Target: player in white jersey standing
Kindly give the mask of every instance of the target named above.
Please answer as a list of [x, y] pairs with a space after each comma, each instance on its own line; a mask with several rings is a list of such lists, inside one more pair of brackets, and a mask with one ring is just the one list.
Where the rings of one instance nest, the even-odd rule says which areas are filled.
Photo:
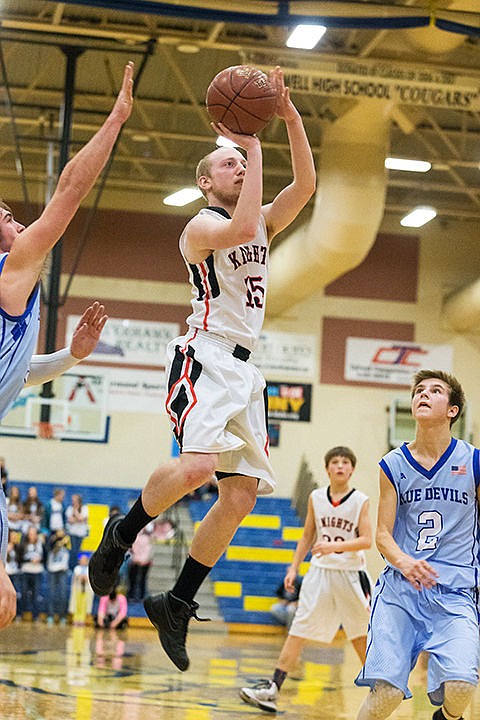
[[208, 154], [198, 165], [197, 182], [209, 205], [188, 223], [180, 239], [180, 249], [188, 268], [193, 292], [192, 313], [187, 320], [189, 333], [171, 343], [167, 409], [181, 452], [180, 456], [161, 465], [153, 472], [136, 503], [125, 518], [118, 517], [107, 523], [102, 540], [89, 565], [90, 582], [97, 595], [107, 594], [114, 587], [125, 552], [142, 527], [181, 498], [209, 480], [215, 471], [220, 481], [218, 498], [196, 532], [185, 564], [172, 590], [145, 600], [145, 610], [158, 631], [161, 644], [173, 663], [184, 672], [189, 664], [185, 645], [188, 623], [198, 606], [193, 599], [201, 584], [226, 548], [242, 520], [254, 508], [257, 492], [271, 492], [275, 484], [269, 461], [263, 378], [248, 358], [258, 338], [263, 323], [268, 265], [268, 245], [274, 236], [291, 223], [313, 194], [315, 187], [315, 170], [311, 151], [301, 118], [290, 98], [279, 67], [271, 73], [277, 88], [277, 115], [285, 120], [291, 151], [293, 179], [268, 205], [262, 205], [262, 153], [260, 141], [256, 136], [234, 134], [221, 124], [213, 129], [246, 150], [247, 160], [237, 149], [219, 148]]
[[307, 515], [302, 536], [297, 545], [293, 561], [287, 571], [284, 582], [287, 590], [291, 591], [302, 562], [310, 550], [312, 556], [310, 565], [301, 586], [298, 606], [271, 680], [263, 680], [251, 687], [241, 688], [240, 695], [245, 702], [268, 712], [276, 712], [278, 694], [288, 673], [293, 669], [307, 641], [331, 643], [341, 625], [356, 651], [362, 664], [365, 660], [366, 638], [370, 604], [370, 581], [366, 569], [365, 550], [371, 546], [372, 536], [367, 495], [351, 487], [350, 480], [356, 465], [356, 457], [350, 448], [338, 445], [325, 454], [325, 467], [331, 484], [314, 490], [309, 497]]
[[440, 706], [433, 714], [433, 720], [460, 720], [473, 695], [478, 679], [478, 617], [476, 605], [476, 589], [479, 583], [478, 540], [478, 513], [480, 497], [480, 452], [469, 443], [452, 437], [450, 427], [461, 415], [466, 400], [461, 385], [455, 377], [443, 371], [420, 370], [413, 379], [411, 410], [416, 423], [416, 440], [391, 451], [380, 462], [380, 495], [376, 538], [377, 546], [388, 564], [375, 586], [367, 645], [366, 663], [356, 680], [357, 684], [370, 686], [371, 690], [360, 709], [357, 720], [386, 720], [405, 697], [409, 699], [408, 678], [420, 652], [428, 651], [428, 678], [427, 691], [432, 704]]
[[[86, 356], [94, 349], [106, 320], [103, 307], [98, 302], [86, 309], [76, 329], [70, 347], [48, 355], [33, 356], [39, 333], [39, 318], [40, 296], [39, 279], [47, 254], [59, 240], [106, 163], [123, 124], [128, 119], [132, 107], [133, 63], [128, 63], [124, 72], [123, 83], [114, 107], [100, 129], [80, 151], [67, 163], [60, 176], [55, 192], [39, 218], [27, 227], [16, 221], [9, 206], [0, 201], [0, 418], [5, 415], [24, 386], [44, 383], [66, 371]], [[5, 571], [3, 563], [7, 545], [6, 537], [8, 531], [4, 493], [0, 492], [0, 612], [0, 627], [7, 625], [16, 614], [16, 595]]]

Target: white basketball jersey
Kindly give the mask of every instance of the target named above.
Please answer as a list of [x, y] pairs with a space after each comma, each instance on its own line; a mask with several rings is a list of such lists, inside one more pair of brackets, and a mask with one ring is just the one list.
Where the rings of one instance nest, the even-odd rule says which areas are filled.
[[[215, 250], [200, 264], [190, 264], [184, 259], [187, 266], [192, 287], [192, 305], [193, 311], [186, 321], [189, 327], [211, 332], [223, 337], [252, 351], [260, 334], [264, 320], [268, 269], [268, 240], [264, 217], [261, 214], [255, 241], [227, 249]], [[229, 215], [221, 208], [203, 208], [199, 214], [207, 214], [223, 224], [229, 221]], [[180, 239], [181, 252], [188, 229], [188, 224]]]
[[[324, 486], [313, 491], [311, 495], [317, 533], [316, 542], [343, 541], [351, 541], [358, 537], [358, 525], [360, 513], [368, 497], [360, 491], [353, 489], [346, 495], [338, 505], [333, 505], [330, 498], [329, 487]], [[364, 570], [366, 566], [365, 554], [363, 550], [356, 551], [338, 552], [318, 557], [312, 556], [311, 564], [319, 567], [340, 570]]]
[[389, 452], [380, 462], [381, 467], [395, 488], [397, 495], [397, 512], [393, 532], [394, 540], [404, 552], [418, 560], [426, 560], [439, 574], [437, 583], [454, 588], [471, 588], [479, 585], [478, 537], [479, 533], [477, 491], [480, 481], [479, 450], [465, 441], [452, 438], [448, 447], [432, 469], [427, 470], [416, 461], [405, 444]]
[[[6, 414], [22, 389], [30, 367], [31, 358], [36, 346], [39, 332], [40, 314], [40, 298], [39, 285], [34, 290], [22, 315], [13, 317], [0, 308], [0, 419]], [[6, 259], [7, 254], [0, 257], [0, 274]]]

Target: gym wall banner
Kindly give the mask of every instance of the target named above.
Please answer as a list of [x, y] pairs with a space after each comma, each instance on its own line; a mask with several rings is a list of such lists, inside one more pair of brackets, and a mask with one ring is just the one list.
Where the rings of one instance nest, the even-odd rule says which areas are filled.
[[[104, 328], [100, 339], [90, 359], [95, 361], [118, 365], [123, 364], [164, 367], [166, 363], [166, 347], [170, 341], [179, 335], [180, 327], [178, 323], [158, 322], [116, 318], [109, 318]], [[70, 338], [81, 316], [69, 315], [67, 321], [66, 336]]]
[[276, 382], [267, 381], [268, 407], [268, 416], [269, 422], [275, 422], [280, 420], [310, 422], [311, 414], [311, 404], [312, 384], [300, 384]]
[[423, 368], [433, 368], [450, 372], [452, 368], [453, 356], [453, 347], [448, 345], [437, 345], [380, 339], [350, 337], [346, 339], [345, 366], [344, 373], [345, 380], [362, 382], [410, 386], [414, 373]]

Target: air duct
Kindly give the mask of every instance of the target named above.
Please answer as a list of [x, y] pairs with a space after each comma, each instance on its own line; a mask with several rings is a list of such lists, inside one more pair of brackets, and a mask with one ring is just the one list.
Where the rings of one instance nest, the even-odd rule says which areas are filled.
[[386, 174], [384, 163], [388, 147], [390, 121], [388, 115], [388, 105], [382, 101], [366, 100], [359, 102], [339, 119], [325, 129], [323, 134], [318, 188], [310, 221], [285, 240], [271, 255], [269, 290], [267, 308], [268, 316], [273, 317], [322, 288], [361, 263], [374, 243], [384, 212], [386, 189]]
[[477, 280], [446, 298], [443, 305], [444, 318], [448, 326], [453, 330], [460, 333], [475, 329], [480, 325], [480, 280]]

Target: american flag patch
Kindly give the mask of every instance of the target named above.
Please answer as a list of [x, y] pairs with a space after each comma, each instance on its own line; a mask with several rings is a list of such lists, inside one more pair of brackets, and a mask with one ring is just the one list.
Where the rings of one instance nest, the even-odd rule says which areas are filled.
[[452, 465], [451, 468], [451, 475], [466, 475], [466, 466], [464, 465]]

